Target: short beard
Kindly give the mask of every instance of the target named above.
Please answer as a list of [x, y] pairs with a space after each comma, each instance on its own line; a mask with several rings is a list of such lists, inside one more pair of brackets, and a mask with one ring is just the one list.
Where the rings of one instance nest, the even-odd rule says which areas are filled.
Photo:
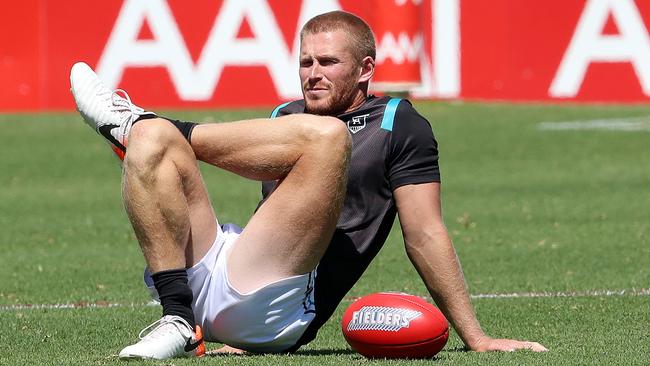
[[310, 107], [308, 102], [305, 98], [305, 112], [310, 114], [326, 116], [337, 116], [347, 111], [347, 110], [352, 104], [354, 100], [357, 88], [351, 88], [347, 90], [341, 91], [341, 94], [336, 93], [328, 101], [325, 105], [314, 106]]

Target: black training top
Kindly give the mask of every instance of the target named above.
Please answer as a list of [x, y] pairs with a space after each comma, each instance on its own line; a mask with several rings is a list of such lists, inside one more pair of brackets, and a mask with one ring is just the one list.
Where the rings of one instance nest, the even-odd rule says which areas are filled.
[[[409, 101], [394, 98], [369, 96], [364, 104], [356, 110], [336, 116], [346, 124], [352, 135], [352, 147], [346, 198], [332, 241], [317, 268], [315, 282], [315, 301], [316, 317], [295, 348], [314, 339], [319, 328], [327, 321], [343, 298], [356, 282], [382, 247], [392, 227], [396, 214], [396, 208], [392, 193], [395, 188], [405, 185], [440, 181], [437, 144], [428, 121], [417, 113]], [[304, 112], [304, 100], [282, 104], [274, 110], [272, 117]], [[263, 200], [275, 189], [276, 181], [262, 183]]]

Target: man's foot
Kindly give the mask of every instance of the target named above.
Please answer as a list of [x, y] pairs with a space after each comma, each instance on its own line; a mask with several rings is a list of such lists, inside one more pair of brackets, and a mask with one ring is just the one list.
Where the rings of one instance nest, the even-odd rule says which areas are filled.
[[88, 125], [107, 140], [118, 157], [123, 161], [126, 150], [128, 134], [134, 121], [141, 115], [156, 115], [151, 112], [147, 112], [133, 104], [125, 91], [119, 89], [114, 91], [109, 90], [89, 66], [81, 61], [72, 66], [70, 77], [71, 89], [78, 110]]
[[205, 353], [205, 346], [201, 328], [197, 324], [195, 332], [190, 326], [182, 317], [168, 315], [163, 317], [141, 331], [139, 337], [141, 340], [137, 343], [123, 349], [119, 354], [120, 359], [165, 359], [179, 357], [202, 357]]

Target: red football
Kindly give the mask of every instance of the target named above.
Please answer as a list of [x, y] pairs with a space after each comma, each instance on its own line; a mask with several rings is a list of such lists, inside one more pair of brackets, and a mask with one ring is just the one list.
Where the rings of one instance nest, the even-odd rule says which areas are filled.
[[419, 297], [402, 293], [375, 293], [361, 298], [351, 304], [345, 312], [342, 321], [342, 331], [346, 340], [354, 350], [369, 358], [427, 358], [436, 355], [446, 344], [448, 337], [448, 323], [445, 317], [436, 307]]

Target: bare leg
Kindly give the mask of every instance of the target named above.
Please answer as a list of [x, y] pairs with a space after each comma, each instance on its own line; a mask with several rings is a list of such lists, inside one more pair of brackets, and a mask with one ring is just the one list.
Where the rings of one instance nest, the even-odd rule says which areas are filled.
[[123, 193], [125, 206], [148, 265], [153, 273], [164, 270], [189, 267], [202, 258], [205, 250], [213, 243], [216, 233], [216, 220], [206, 191], [201, 178], [194, 155], [189, 145], [180, 133], [166, 121], [157, 119], [142, 121], [134, 125], [129, 138], [129, 147], [124, 161], [123, 180]]
[[230, 253], [228, 260], [228, 271], [231, 282], [241, 292], [247, 292], [274, 281], [291, 276], [307, 273], [315, 268], [327, 248], [336, 224], [345, 194], [350, 143], [349, 132], [338, 119], [303, 115], [294, 115], [272, 120], [256, 120], [230, 124], [197, 125], [192, 136], [192, 148], [199, 159], [249, 178], [260, 180], [282, 180], [276, 190], [251, 219]]
[[[196, 166], [196, 160], [188, 143], [174, 126], [162, 120], [147, 120], [133, 125], [137, 118], [153, 115], [132, 104], [125, 92], [113, 92], [105, 86], [90, 67], [83, 63], [76, 63], [71, 70], [71, 88], [77, 107], [85, 121], [111, 144], [118, 156], [124, 157], [123, 186], [125, 205], [148, 264], [153, 272], [152, 277], [163, 307], [163, 316], [151, 326], [146, 328], [149, 332], [136, 343], [126, 347], [119, 353], [119, 358], [148, 358], [163, 359], [180, 356], [200, 356], [205, 352], [201, 328], [196, 326], [192, 310], [193, 293], [188, 284], [186, 266], [191, 265], [200, 253], [196, 251], [214, 239], [217, 226], [209, 201]], [[131, 141], [129, 152], [123, 155], [129, 136]]]
[[249, 178], [259, 180], [281, 180], [278, 188], [251, 219], [229, 255], [228, 272], [233, 285], [243, 293], [276, 280], [309, 272], [315, 268], [326, 249], [336, 224], [345, 193], [350, 137], [344, 125], [338, 119], [305, 115], [295, 115], [271, 120], [263, 119], [220, 124], [199, 125], [194, 129], [191, 147], [174, 127], [166, 121], [158, 119], [140, 121], [132, 128], [124, 168], [124, 190], [125, 204], [144, 254], [152, 272], [191, 266], [203, 257], [212, 244], [216, 230], [216, 220], [196, 164], [196, 158]]

